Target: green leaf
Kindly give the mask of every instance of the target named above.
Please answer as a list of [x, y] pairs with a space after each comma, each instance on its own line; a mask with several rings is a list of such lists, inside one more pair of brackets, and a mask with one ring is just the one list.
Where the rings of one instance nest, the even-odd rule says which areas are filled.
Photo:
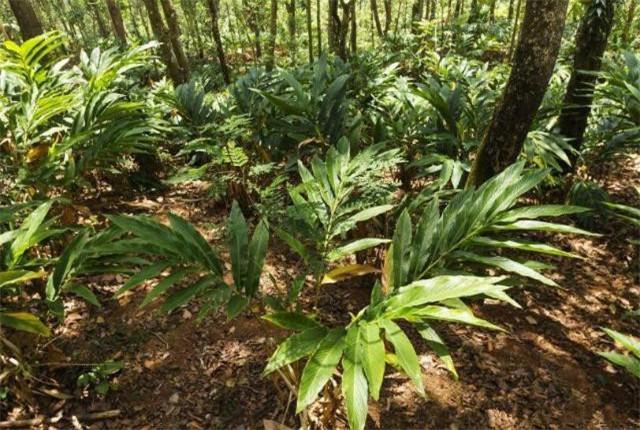
[[247, 276], [245, 288], [245, 293], [249, 296], [253, 296], [257, 292], [264, 262], [267, 250], [269, 236], [267, 227], [265, 223], [260, 222], [255, 230], [248, 249], [248, 261]]
[[614, 364], [624, 367], [628, 371], [634, 375], [635, 377], [640, 378], [640, 361], [632, 356], [628, 355], [625, 355], [613, 352], [598, 352], [598, 354]]
[[472, 325], [505, 332], [505, 330], [485, 320], [478, 318], [468, 309], [453, 309], [442, 306], [431, 305], [420, 308], [412, 315], [417, 318], [423, 318], [446, 321]]
[[282, 240], [299, 255], [303, 258], [303, 260], [307, 263], [311, 261], [311, 257], [309, 253], [303, 244], [287, 232], [281, 229], [276, 228], [276, 233], [278, 237]]
[[159, 275], [159, 274], [170, 266], [170, 262], [160, 262], [145, 268], [139, 272], [129, 278], [127, 281], [115, 294], [116, 297], [121, 295], [142, 283]]
[[593, 236], [597, 237], [601, 235], [567, 225], [531, 220], [520, 220], [512, 223], [496, 225], [491, 228], [498, 231], [507, 230], [523, 230], [534, 231], [553, 232], [569, 234], [575, 234]]
[[623, 334], [614, 330], [607, 328], [603, 328], [603, 331], [608, 335], [616, 342], [633, 353], [636, 357], [640, 358], [640, 341], [639, 341], [631, 336]]
[[378, 399], [384, 376], [385, 368], [385, 349], [384, 344], [380, 336], [380, 327], [374, 323], [364, 323], [360, 326], [361, 334], [360, 345], [362, 349], [362, 363], [364, 371], [368, 381], [369, 392], [372, 398], [377, 401]]
[[315, 400], [319, 392], [330, 378], [341, 359], [344, 347], [344, 338], [345, 334], [344, 329], [333, 329], [327, 334], [310, 357], [305, 367], [301, 376], [296, 407], [296, 413], [300, 413]]
[[193, 271], [189, 269], [182, 269], [171, 274], [159, 282], [145, 297], [140, 306], [141, 308], [145, 307], [149, 304], [156, 298], [163, 294], [171, 287], [175, 284], [180, 282], [185, 276]]
[[541, 253], [544, 254], [553, 255], [572, 258], [584, 258], [580, 256], [545, 244], [508, 240], [500, 240], [479, 236], [474, 238], [469, 242], [473, 245], [497, 248], [507, 248]]
[[298, 331], [302, 331], [314, 328], [321, 327], [319, 323], [312, 319], [300, 313], [294, 312], [276, 312], [263, 316], [262, 318], [281, 328]]
[[33, 279], [42, 278], [45, 274], [45, 272], [35, 272], [24, 270], [12, 270], [8, 271], [0, 272], [0, 288], [9, 285], [17, 284], [21, 284]]
[[351, 255], [357, 252], [377, 246], [381, 244], [387, 243], [391, 242], [387, 239], [369, 238], [363, 238], [351, 242], [330, 252], [327, 257], [327, 260], [330, 262], [337, 260], [343, 257]]
[[244, 217], [238, 205], [234, 200], [228, 222], [228, 229], [230, 240], [230, 251], [233, 277], [236, 288], [239, 289], [243, 287], [247, 272], [248, 240], [248, 228]]
[[160, 308], [161, 312], [168, 313], [177, 308], [185, 304], [205, 288], [215, 285], [216, 277], [212, 275], [208, 275], [203, 277], [196, 282], [174, 294], [167, 298]]
[[459, 377], [452, 358], [446, 345], [436, 331], [429, 325], [425, 322], [416, 324], [416, 327], [423, 338], [429, 346], [438, 356], [446, 367], [457, 381]]
[[49, 328], [45, 325], [33, 314], [25, 312], [5, 312], [7, 313], [0, 312], [0, 326], [3, 325], [17, 330], [45, 336], [49, 336], [50, 334]]
[[410, 218], [407, 210], [405, 209], [400, 216], [397, 222], [394, 233], [392, 242], [393, 246], [393, 281], [391, 287], [391, 291], [405, 285], [410, 266], [410, 256], [412, 236], [412, 227]]
[[515, 222], [521, 219], [534, 219], [542, 217], [555, 217], [565, 215], [588, 212], [591, 209], [578, 206], [564, 205], [539, 205], [537, 206], [532, 206], [522, 207], [510, 210], [503, 213], [498, 217], [498, 221], [505, 223]]
[[482, 264], [500, 268], [505, 271], [518, 274], [518, 275], [530, 278], [549, 286], [559, 286], [557, 283], [523, 264], [505, 257], [495, 256], [483, 256], [469, 252], [458, 251], [454, 255], [464, 261], [468, 261]]
[[398, 362], [398, 364], [412, 381], [418, 392], [424, 396], [424, 389], [420, 364], [416, 353], [409, 339], [399, 326], [390, 320], [381, 320], [380, 325], [385, 331], [386, 337], [393, 346]]
[[355, 223], [368, 220], [388, 211], [393, 209], [394, 205], [381, 205], [365, 209], [350, 217], [349, 222]]
[[227, 304], [226, 310], [228, 319], [230, 320], [234, 318], [242, 312], [246, 307], [249, 303], [249, 299], [245, 297], [241, 296], [235, 293], [230, 299]]
[[317, 349], [320, 342], [324, 339], [327, 334], [327, 329], [323, 327], [315, 327], [293, 335], [289, 337], [281, 343], [270, 358], [262, 375], [267, 375], [280, 368], [294, 362], [311, 354]]
[[13, 241], [11, 244], [9, 253], [10, 257], [8, 263], [9, 268], [13, 267], [28, 248], [34, 245], [33, 239], [44, 221], [54, 201], [47, 201], [39, 206], [25, 218], [17, 232]]
[[96, 307], [101, 308], [101, 305], [98, 299], [92, 291], [87, 287], [83, 285], [77, 284], [71, 284], [64, 289], [77, 295]]
[[349, 328], [346, 338], [346, 346], [342, 363], [343, 368], [342, 379], [342, 391], [345, 403], [350, 429], [362, 430], [365, 426], [368, 409], [368, 391], [367, 380], [362, 366], [361, 331], [357, 325], [354, 325]]

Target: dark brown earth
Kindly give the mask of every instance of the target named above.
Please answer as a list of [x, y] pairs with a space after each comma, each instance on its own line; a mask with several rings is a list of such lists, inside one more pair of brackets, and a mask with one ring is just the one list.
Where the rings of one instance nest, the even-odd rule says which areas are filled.
[[[416, 338], [424, 375], [427, 398], [416, 395], [406, 377], [397, 373], [387, 374], [379, 404], [371, 404], [368, 428], [399, 429], [536, 429], [619, 429], [640, 428], [640, 383], [624, 371], [609, 364], [594, 352], [615, 348], [600, 328], [606, 326], [639, 337], [640, 323], [622, 315], [640, 306], [638, 251], [626, 241], [640, 233], [614, 219], [600, 220], [596, 230], [604, 235], [597, 238], [554, 236], [551, 243], [581, 255], [585, 260], [546, 259], [558, 267], [549, 275], [565, 288], [559, 289], [527, 284], [511, 295], [523, 306], [522, 310], [487, 300], [473, 304], [479, 315], [508, 329], [504, 334], [454, 325], [438, 327], [450, 348], [461, 378], [455, 382], [435, 356]], [[65, 367], [51, 365], [41, 370], [60, 385], [59, 390], [75, 396], [64, 401], [38, 396], [34, 407], [14, 407], [0, 413], [0, 419], [23, 419], [40, 415], [59, 418], [59, 422], [33, 428], [146, 429], [222, 429], [263, 428], [267, 419], [292, 427], [300, 426], [294, 414], [294, 400], [281, 380], [261, 377], [261, 371], [283, 333], [247, 313], [228, 323], [223, 314], [210, 315], [200, 324], [196, 323], [197, 303], [192, 303], [168, 316], [136, 307], [143, 295], [139, 290], [116, 301], [110, 297], [122, 280], [119, 276], [96, 279], [104, 306], [97, 310], [81, 302], [69, 301], [65, 323], [56, 330], [54, 338], [41, 354], [45, 362], [65, 362]], [[202, 189], [195, 186], [126, 202], [115, 204], [91, 202], [91, 211], [102, 213], [118, 210], [163, 214], [171, 210], [193, 221], [210, 240], [219, 239], [224, 210], [211, 206]], [[595, 179], [609, 191], [613, 200], [640, 205], [632, 187], [640, 185], [640, 157], [600, 168]], [[335, 285], [325, 289], [320, 305], [329, 320], [341, 320], [367, 300], [369, 283], [362, 281]], [[100, 362], [110, 359], [124, 360], [125, 368], [112, 379], [114, 388], [105, 398], [73, 388], [76, 376], [85, 368], [68, 365]], [[279, 282], [275, 287], [267, 277], [263, 278], [267, 288], [282, 288], [297, 272], [296, 259], [279, 245], [269, 251], [267, 269]], [[92, 422], [79, 419], [90, 412], [120, 409], [119, 417]], [[338, 410], [336, 428], [345, 428], [344, 413]], [[320, 416], [322, 404], [312, 410]]]

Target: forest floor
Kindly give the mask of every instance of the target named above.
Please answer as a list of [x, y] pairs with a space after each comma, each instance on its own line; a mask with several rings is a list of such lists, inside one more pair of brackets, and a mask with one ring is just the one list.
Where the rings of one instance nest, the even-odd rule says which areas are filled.
[[[439, 330], [449, 346], [460, 377], [455, 381], [422, 341], [416, 338], [427, 396], [423, 398], [415, 394], [407, 378], [395, 372], [385, 379], [380, 402], [371, 407], [368, 428], [399, 429], [510, 429], [549, 428], [601, 429], [640, 428], [640, 383], [622, 370], [609, 364], [594, 352], [612, 349], [612, 344], [599, 328], [604, 326], [639, 336], [639, 323], [622, 317], [640, 304], [638, 253], [626, 240], [640, 233], [612, 218], [598, 221], [595, 230], [605, 234], [601, 237], [554, 236], [551, 243], [582, 256], [583, 260], [554, 258], [544, 259], [557, 265], [548, 275], [565, 288], [559, 289], [532, 284], [511, 294], [524, 308], [520, 310], [491, 300], [480, 301], [472, 305], [477, 314], [507, 329], [502, 333], [454, 325], [441, 326]], [[281, 380], [260, 377], [262, 371], [278, 340], [286, 334], [247, 313], [230, 322], [221, 314], [212, 314], [197, 324], [198, 303], [192, 303], [165, 317], [152, 309], [138, 309], [143, 293], [135, 291], [114, 301], [112, 294], [123, 281], [120, 277], [104, 277], [100, 280], [103, 308], [98, 309], [77, 301], [68, 302], [66, 319], [46, 349], [48, 362], [98, 363], [109, 359], [122, 360], [126, 367], [113, 379], [114, 387], [104, 399], [93, 393], [81, 400], [79, 390], [73, 391], [74, 381], [82, 368], [51, 367], [47, 374], [62, 383], [60, 390], [75, 393], [74, 400], [39, 399], [39, 407], [29, 412], [16, 408], [0, 415], [0, 419], [30, 418], [35, 412], [47, 416], [81, 416], [91, 412], [120, 409], [119, 417], [84, 424], [93, 429], [224, 429], [264, 428], [278, 429], [274, 421], [295, 429], [294, 402]], [[226, 212], [211, 205], [203, 187], [193, 186], [168, 190], [164, 193], [124, 200], [119, 196], [86, 203], [93, 213], [108, 213], [116, 210], [160, 215], [172, 211], [192, 221], [210, 240], [219, 239]], [[640, 156], [608, 166], [600, 166], [594, 177], [616, 201], [640, 205], [632, 187], [640, 185]], [[335, 285], [325, 289], [320, 304], [328, 322], [344, 321], [360, 302], [366, 304], [370, 292], [366, 280]], [[284, 288], [285, 282], [301, 270], [296, 258], [280, 246], [268, 254], [266, 269], [282, 285], [274, 286], [267, 275], [263, 279], [269, 288]], [[42, 428], [72, 428], [66, 419]], [[340, 410], [333, 428], [345, 428], [345, 419]]]

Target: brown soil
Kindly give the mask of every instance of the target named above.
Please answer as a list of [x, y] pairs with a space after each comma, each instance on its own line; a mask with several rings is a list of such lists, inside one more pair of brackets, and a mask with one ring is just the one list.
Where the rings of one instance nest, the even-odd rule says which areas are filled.
[[[504, 334], [454, 325], [438, 327], [449, 346], [461, 378], [456, 382], [429, 350], [416, 338], [424, 374], [427, 398], [416, 396], [405, 376], [391, 372], [386, 378], [379, 404], [372, 404], [368, 428], [399, 429], [419, 428], [434, 429], [504, 429], [555, 428], [598, 429], [640, 428], [640, 383], [623, 370], [607, 363], [594, 352], [613, 349], [612, 343], [599, 329], [604, 326], [638, 336], [640, 332], [638, 321], [622, 316], [640, 305], [640, 286], [638, 280], [638, 252], [626, 240], [639, 232], [611, 218], [598, 225], [602, 238], [553, 237], [553, 244], [584, 256], [585, 260], [547, 259], [558, 266], [550, 275], [565, 289], [528, 285], [512, 294], [523, 307], [522, 311], [490, 300], [473, 304], [477, 313], [509, 330]], [[261, 377], [261, 371], [279, 339], [285, 334], [247, 313], [230, 322], [221, 314], [210, 315], [200, 325], [194, 321], [199, 307], [194, 302], [166, 317], [153, 310], [140, 311], [137, 306], [143, 295], [139, 290], [116, 301], [109, 297], [122, 281], [121, 277], [103, 277], [97, 280], [101, 286], [102, 309], [90, 308], [82, 302], [70, 302], [66, 319], [49, 347], [65, 362], [88, 363], [114, 359], [125, 361], [125, 368], [113, 379], [114, 389], [105, 397], [74, 391], [74, 380], [84, 368], [68, 367], [48, 369], [49, 376], [61, 382], [61, 390], [74, 394], [74, 400], [61, 401], [42, 398], [30, 411], [17, 407], [0, 414], [1, 419], [28, 418], [36, 413], [52, 417], [58, 409], [67, 418], [43, 428], [72, 428], [68, 417], [85, 415], [89, 412], [120, 409], [120, 417], [84, 424], [93, 429], [219, 429], [263, 428], [263, 420], [274, 420], [293, 428], [299, 425], [289, 393], [281, 380]], [[212, 240], [220, 237], [218, 227], [226, 212], [210, 205], [201, 188], [193, 187], [124, 203], [92, 205], [92, 210], [161, 213], [171, 210], [190, 219]], [[636, 158], [601, 170], [608, 173], [597, 178], [616, 200], [639, 205], [632, 186], [640, 186], [640, 158]], [[342, 320], [368, 296], [367, 281], [333, 286], [326, 289], [320, 305], [331, 320]], [[281, 286], [297, 272], [296, 260], [280, 248], [269, 252], [267, 267]], [[345, 428], [344, 413], [338, 410], [336, 428]], [[267, 276], [264, 283], [273, 288]]]

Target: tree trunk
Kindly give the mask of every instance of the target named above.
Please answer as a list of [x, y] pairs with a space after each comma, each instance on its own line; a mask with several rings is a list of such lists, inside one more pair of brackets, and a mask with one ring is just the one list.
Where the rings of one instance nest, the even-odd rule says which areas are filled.
[[229, 69], [227, 65], [226, 57], [219, 29], [219, 0], [207, 0], [207, 3], [211, 17], [212, 23], [212, 34], [216, 47], [216, 51], [224, 82], [228, 85], [231, 83]]
[[19, 26], [23, 41], [33, 38], [43, 33], [43, 28], [30, 0], [9, 0], [9, 4]]
[[250, 28], [254, 34], [255, 54], [257, 59], [262, 58], [261, 34], [259, 12], [259, 8], [253, 2], [249, 2], [245, 0], [244, 5], [245, 12], [247, 17], [247, 23]]
[[328, 0], [328, 41], [329, 51], [337, 54], [339, 50], [339, 37], [341, 22], [339, 15], [338, 8], [339, 0]]
[[553, 71], [562, 38], [567, 8], [568, 0], [527, 0], [522, 28], [516, 49], [512, 69], [501, 100], [494, 112], [491, 123], [476, 156], [467, 184], [469, 186], [478, 186], [516, 161], [519, 155], [525, 139], [543, 98]]
[[515, 45], [518, 28], [518, 23], [520, 14], [521, 6], [521, 0], [517, 0], [513, 25], [508, 52], [506, 57], [506, 61], [511, 61], [513, 50]]
[[383, 0], [384, 9], [385, 15], [385, 20], [384, 33], [385, 37], [387, 35], [392, 23], [392, 5], [391, 0]]
[[424, 7], [424, 0], [415, 0], [412, 6], [411, 15], [411, 29], [413, 33], [417, 33], [419, 29], [419, 24], [422, 18], [422, 14]]
[[297, 31], [296, 20], [296, 0], [288, 0], [286, 4], [287, 14], [287, 24], [289, 36], [288, 50], [293, 64], [296, 65], [297, 49], [297, 44], [296, 35]]
[[622, 40], [623, 46], [627, 44], [629, 39], [629, 35], [635, 16], [636, 0], [630, 0], [629, 7], [627, 13], [626, 18], [623, 29], [622, 36]]
[[321, 12], [321, 0], [317, 0], [316, 5], [316, 26], [318, 49], [318, 56], [321, 56], [323, 51], [322, 44], [322, 35]]
[[375, 25], [377, 31], [380, 38], [383, 38], [384, 36], [383, 30], [378, 11], [377, 2], [376, 0], [370, 0], [370, 4]]
[[507, 17], [509, 21], [511, 20], [513, 16], [514, 4], [514, 0], [509, 0], [508, 7], [508, 17]]
[[[614, 1], [601, 2], [593, 0], [587, 8], [576, 34], [574, 59], [572, 73], [568, 85], [558, 123], [559, 134], [571, 139], [570, 143], [577, 150], [581, 150], [584, 134], [591, 109], [596, 76], [585, 72], [596, 72], [600, 70], [602, 62], [602, 57], [606, 49], [608, 37], [612, 29], [614, 20]], [[570, 158], [573, 165], [578, 157], [570, 153]], [[571, 170], [567, 165], [567, 171]]]
[[127, 45], [127, 39], [126, 32], [120, 8], [116, 0], [106, 0], [107, 7], [111, 20], [115, 35], [119, 41], [123, 45]]
[[491, 23], [495, 22], [495, 15], [496, 1], [498, 0], [491, 0], [490, 3], [490, 14], [489, 18], [490, 22]]
[[311, 0], [306, 0], [306, 21], [308, 37], [308, 48], [309, 62], [312, 63], [314, 59], [313, 46], [313, 41], [312, 18], [312, 14], [311, 7], [312, 3]]
[[351, 0], [351, 10], [350, 14], [351, 20], [351, 30], [350, 37], [351, 51], [353, 57], [357, 54], [357, 28], [356, 11], [357, 13], [356, 6], [356, 0]]
[[266, 68], [268, 72], [274, 69], [275, 63], [275, 51], [277, 36], [277, 29], [278, 7], [278, 0], [271, 0], [270, 5], [269, 36], [267, 48]]
[[167, 23], [169, 36], [175, 57], [183, 75], [186, 81], [189, 79], [189, 63], [180, 40], [181, 31], [179, 25], [176, 12], [170, 0], [160, 0], [161, 5], [164, 13], [165, 19]]
[[176, 86], [185, 82], [187, 77], [183, 75], [182, 71], [175, 58], [171, 46], [171, 41], [166, 28], [162, 20], [162, 16], [158, 7], [157, 0], [143, 0], [148, 13], [151, 26], [155, 36], [160, 43], [160, 50], [163, 61], [166, 65], [168, 74]]
[[109, 32], [102, 16], [102, 11], [101, 13], [100, 7], [98, 3], [91, 3], [92, 10], [95, 17], [99, 32], [100, 36], [104, 38], [108, 37]]

